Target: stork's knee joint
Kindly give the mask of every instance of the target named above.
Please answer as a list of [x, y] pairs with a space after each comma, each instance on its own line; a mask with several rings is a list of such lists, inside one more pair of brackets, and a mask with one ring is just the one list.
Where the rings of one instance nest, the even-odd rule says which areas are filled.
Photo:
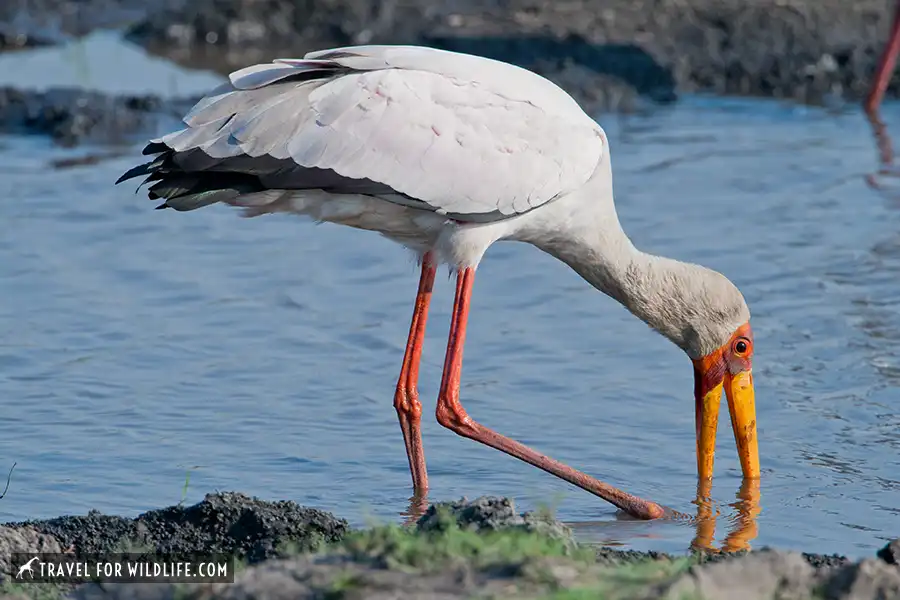
[[416, 388], [408, 389], [398, 385], [395, 395], [394, 406], [397, 412], [410, 418], [416, 420], [421, 420], [422, 406], [418, 399], [418, 394]]
[[457, 408], [448, 406], [439, 399], [436, 414], [437, 421], [440, 425], [457, 433], [462, 433], [470, 429], [472, 425], [472, 420], [461, 407]]

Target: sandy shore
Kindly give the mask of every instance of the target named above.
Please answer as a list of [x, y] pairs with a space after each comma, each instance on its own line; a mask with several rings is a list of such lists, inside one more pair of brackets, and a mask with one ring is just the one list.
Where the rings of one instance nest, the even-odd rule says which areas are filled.
[[[432, 505], [415, 524], [352, 531], [346, 521], [324, 511], [302, 507], [292, 502], [268, 502], [234, 493], [217, 493], [190, 507], [172, 506], [130, 519], [96, 513], [0, 526], [0, 600], [29, 598], [206, 599], [306, 599], [377, 598], [381, 599], [548, 598], [813, 598], [857, 600], [897, 598], [900, 590], [900, 539], [884, 547], [877, 556], [854, 562], [843, 557], [763, 550], [733, 554], [702, 553], [684, 557], [584, 546], [573, 541], [570, 529], [547, 514], [517, 513], [511, 499], [489, 498]], [[151, 556], [233, 556], [240, 565], [234, 584], [105, 584], [101, 582], [62, 586], [16, 580], [17, 565], [10, 563], [9, 552], [69, 552], [80, 558], [127, 549]]]

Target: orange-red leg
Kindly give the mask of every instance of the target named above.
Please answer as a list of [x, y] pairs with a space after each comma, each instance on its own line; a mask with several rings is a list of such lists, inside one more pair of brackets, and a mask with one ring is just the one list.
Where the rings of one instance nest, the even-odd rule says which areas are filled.
[[523, 444], [503, 436], [475, 422], [466, 412], [459, 400], [461, 368], [471, 293], [475, 274], [474, 269], [466, 268], [459, 272], [443, 375], [436, 411], [437, 420], [444, 426], [458, 434], [494, 448], [528, 463], [565, 480], [608, 501], [633, 516], [644, 519], [655, 519], [663, 516], [665, 512], [661, 506], [626, 493], [562, 463], [539, 453]]
[[864, 106], [867, 113], [872, 114], [876, 112], [881, 103], [895, 68], [897, 56], [900, 51], [900, 0], [898, 2], [895, 10], [889, 38], [876, 70], [874, 79]]
[[429, 308], [436, 271], [431, 253], [427, 253], [423, 258], [419, 285], [405, 353], [394, 401], [405, 443], [414, 489], [418, 495], [428, 490], [428, 479], [421, 433], [421, 419], [422, 407], [419, 401], [417, 386], [421, 356]]

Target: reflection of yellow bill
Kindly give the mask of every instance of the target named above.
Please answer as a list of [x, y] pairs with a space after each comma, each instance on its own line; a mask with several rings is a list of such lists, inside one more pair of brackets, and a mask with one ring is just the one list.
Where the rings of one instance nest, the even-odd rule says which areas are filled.
[[738, 494], [738, 501], [733, 505], [737, 511], [738, 517], [723, 543], [723, 551], [734, 552], [751, 549], [750, 542], [758, 536], [758, 522], [757, 518], [761, 511], [760, 502], [760, 480], [745, 478]]
[[712, 481], [710, 478], [702, 478], [698, 481], [697, 494], [697, 499], [693, 502], [697, 505], [696, 526], [696, 534], [691, 544], [691, 548], [699, 550], [714, 551], [713, 543], [718, 513], [717, 508], [714, 513], [714, 507], [710, 497], [711, 493]]
[[[760, 504], [760, 479], [744, 479], [741, 488], [737, 495], [738, 501], [730, 505], [736, 512], [735, 518], [726, 520], [733, 523], [722, 544], [721, 552], [734, 552], [752, 549], [750, 544], [758, 535], [758, 516], [761, 511]], [[710, 498], [712, 484], [711, 479], [702, 479], [698, 482], [697, 501], [696, 533], [690, 548], [708, 551], [719, 551], [713, 546], [716, 524], [720, 512]]]

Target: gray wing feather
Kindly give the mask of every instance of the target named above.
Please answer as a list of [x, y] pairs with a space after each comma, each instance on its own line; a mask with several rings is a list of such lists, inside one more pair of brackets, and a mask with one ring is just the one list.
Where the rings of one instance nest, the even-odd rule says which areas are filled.
[[171, 163], [185, 172], [228, 172], [252, 176], [262, 189], [323, 189], [340, 193], [366, 193], [409, 206], [435, 211], [463, 221], [490, 221], [522, 214], [582, 185], [591, 177], [603, 154], [603, 131], [558, 87], [531, 72], [477, 57], [415, 47], [377, 46], [329, 50], [310, 54], [303, 59], [280, 59], [273, 63], [249, 67], [231, 74], [228, 82], [197, 103], [184, 119], [187, 128], [151, 142], [171, 149]]

